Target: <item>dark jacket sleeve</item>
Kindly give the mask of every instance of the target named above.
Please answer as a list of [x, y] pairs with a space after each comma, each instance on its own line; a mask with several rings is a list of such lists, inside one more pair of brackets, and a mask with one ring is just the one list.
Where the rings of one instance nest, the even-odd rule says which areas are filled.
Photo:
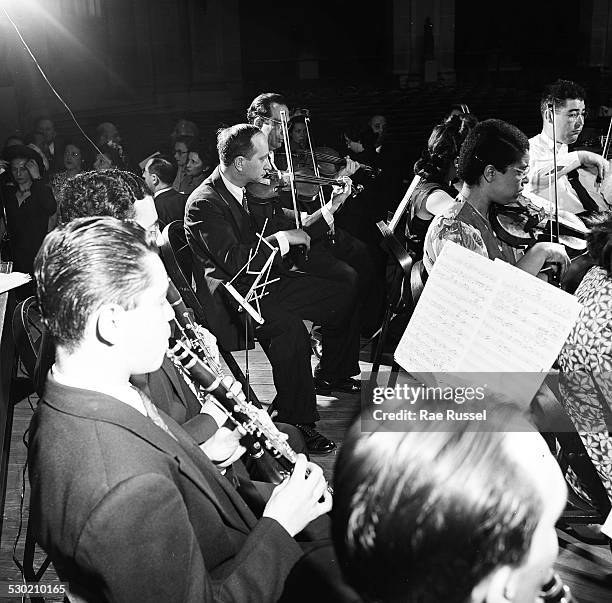
[[[197, 255], [210, 258], [223, 272], [226, 279], [233, 278], [247, 263], [251, 254], [257, 246], [257, 240], [241, 240], [240, 235], [229, 211], [211, 188], [208, 192], [204, 186], [191, 195], [186, 206], [185, 226], [192, 251]], [[259, 247], [259, 253], [251, 260], [251, 269], [260, 270], [271, 253], [270, 247], [262, 243]], [[277, 247], [276, 238], [268, 237], [270, 243]], [[279, 261], [278, 256], [274, 261]]]

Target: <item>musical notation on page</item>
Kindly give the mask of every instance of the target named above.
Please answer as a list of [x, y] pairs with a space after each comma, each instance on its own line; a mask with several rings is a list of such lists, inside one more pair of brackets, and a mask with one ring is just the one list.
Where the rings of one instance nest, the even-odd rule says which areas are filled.
[[[553, 364], [579, 315], [581, 306], [575, 297], [501, 260], [493, 261], [449, 241], [445, 245], [433, 268], [417, 306], [395, 352], [395, 361], [410, 373], [452, 372], [457, 373], [496, 373], [503, 384], [505, 398], [519, 398], [526, 403], [530, 401]], [[541, 379], [526, 379], [513, 390], [512, 380], [502, 378], [502, 373], [541, 373]]]

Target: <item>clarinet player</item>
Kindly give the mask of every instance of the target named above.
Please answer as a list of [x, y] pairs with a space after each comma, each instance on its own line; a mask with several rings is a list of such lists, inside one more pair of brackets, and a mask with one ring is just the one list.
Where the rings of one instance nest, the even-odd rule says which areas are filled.
[[[57, 346], [56, 360], [30, 427], [29, 454], [31, 493], [31, 515], [37, 541], [49, 555], [62, 582], [68, 582], [72, 597], [89, 601], [270, 601], [278, 599], [286, 577], [302, 551], [293, 537], [332, 506], [321, 469], [299, 455], [292, 476], [274, 490], [260, 518], [256, 517], [213, 463], [182, 428], [128, 381], [131, 375], [153, 371], [160, 366], [167, 348], [172, 310], [166, 300], [167, 275], [153, 245], [139, 226], [107, 217], [78, 219], [48, 234], [34, 264], [42, 314]], [[238, 436], [228, 430], [225, 453], [227, 463], [239, 453]]]

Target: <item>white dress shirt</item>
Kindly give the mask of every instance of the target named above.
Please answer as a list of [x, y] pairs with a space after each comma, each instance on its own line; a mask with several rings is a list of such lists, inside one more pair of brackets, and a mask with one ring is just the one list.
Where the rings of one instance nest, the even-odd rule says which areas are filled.
[[[554, 172], [553, 157], [553, 140], [546, 134], [542, 132], [529, 140], [529, 180], [526, 189], [554, 203], [554, 184], [552, 176]], [[575, 214], [583, 212], [584, 208], [568, 179], [567, 174], [581, 165], [577, 150], [569, 153], [567, 144], [557, 143], [557, 181], [558, 203], [559, 209], [565, 210]]]

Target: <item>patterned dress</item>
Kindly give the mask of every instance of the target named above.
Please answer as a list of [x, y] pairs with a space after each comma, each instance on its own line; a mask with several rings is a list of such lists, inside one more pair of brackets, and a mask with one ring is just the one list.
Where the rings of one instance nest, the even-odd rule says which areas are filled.
[[[612, 279], [602, 267], [594, 266], [585, 276], [575, 294], [583, 307], [577, 321], [558, 358], [558, 362], [562, 371], [560, 383], [564, 407], [574, 424], [611, 500], [612, 496], [612, 442], [608, 425], [612, 424], [610, 405], [612, 398]], [[570, 480], [574, 489], [585, 495], [579, 485]]]
[[515, 266], [522, 252], [513, 248], [497, 237], [493, 230], [489, 221], [459, 195], [454, 204], [444, 212], [433, 219], [429, 227], [425, 238], [423, 263], [428, 272], [430, 272], [446, 241], [450, 240], [466, 248], [492, 260], [498, 258]]

